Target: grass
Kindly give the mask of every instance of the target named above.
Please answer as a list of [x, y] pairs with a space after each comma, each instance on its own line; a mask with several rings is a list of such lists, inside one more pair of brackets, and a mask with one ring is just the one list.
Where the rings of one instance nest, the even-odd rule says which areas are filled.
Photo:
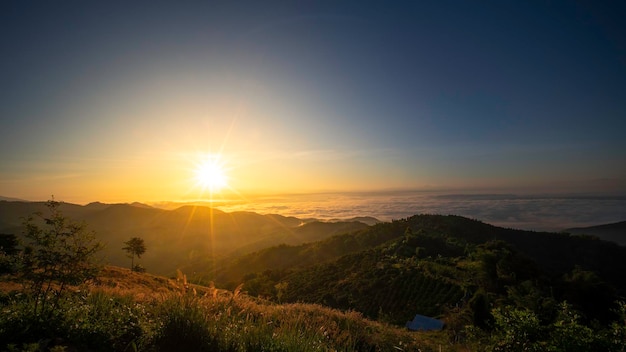
[[107, 267], [95, 283], [74, 288], [62, 301], [60, 308], [47, 317], [32, 314], [30, 298], [18, 291], [4, 292], [1, 297], [0, 332], [0, 350], [21, 351], [58, 351], [65, 350], [116, 351], [229, 351], [425, 351], [438, 350], [444, 335], [410, 332], [404, 329], [365, 319], [360, 313], [339, 311], [318, 305], [304, 304], [278, 304], [249, 297], [239, 292], [232, 293], [212, 288], [191, 285], [185, 288], [185, 283], [147, 274], [133, 273], [126, 269]]
[[240, 351], [370, 351], [415, 350], [426, 347], [416, 339], [416, 334], [364, 319], [358, 312], [342, 312], [316, 305], [301, 304], [276, 305], [257, 301], [247, 297], [240, 297], [236, 299], [206, 297], [182, 296], [169, 298], [161, 304], [163, 324], [157, 333], [157, 345], [194, 348], [205, 347], [197, 350]]

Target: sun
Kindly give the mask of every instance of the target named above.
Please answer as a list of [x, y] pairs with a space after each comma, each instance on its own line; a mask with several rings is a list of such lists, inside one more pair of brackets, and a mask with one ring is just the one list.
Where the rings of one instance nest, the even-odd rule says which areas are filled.
[[212, 192], [218, 192], [228, 186], [228, 179], [223, 162], [221, 160], [220, 156], [207, 156], [200, 162], [196, 164], [194, 172], [196, 182], [202, 189], [211, 191]]

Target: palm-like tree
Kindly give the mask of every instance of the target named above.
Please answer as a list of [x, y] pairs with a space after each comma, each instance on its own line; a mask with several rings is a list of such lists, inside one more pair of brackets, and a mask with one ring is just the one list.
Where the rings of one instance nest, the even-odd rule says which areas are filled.
[[134, 268], [134, 258], [136, 255], [139, 259], [146, 251], [145, 243], [143, 239], [138, 237], [133, 237], [128, 241], [123, 243], [127, 246], [122, 248], [129, 254], [127, 256], [131, 258], [131, 270], [135, 269]]

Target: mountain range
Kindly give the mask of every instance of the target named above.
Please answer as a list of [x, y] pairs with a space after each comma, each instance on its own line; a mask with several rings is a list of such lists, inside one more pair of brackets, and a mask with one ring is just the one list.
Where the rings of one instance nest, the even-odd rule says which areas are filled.
[[[265, 215], [249, 212], [236, 212], [228, 213], [204, 206], [184, 205], [172, 210], [154, 208], [141, 203], [125, 204], [107, 204], [95, 202], [83, 206], [69, 203], [62, 203], [60, 209], [65, 215], [73, 220], [86, 223], [88, 230], [95, 232], [96, 238], [105, 244], [105, 261], [114, 265], [125, 266], [131, 263], [123, 250], [124, 242], [133, 237], [144, 238], [147, 250], [140, 260], [141, 264], [151, 272], [171, 276], [178, 268], [197, 262], [204, 262], [235, 255], [243, 254], [280, 244], [289, 244], [293, 245], [320, 240], [338, 234], [366, 228], [366, 224], [356, 221], [321, 222], [313, 220], [304, 221], [300, 219], [273, 214]], [[23, 232], [23, 219], [37, 212], [45, 214], [47, 210], [45, 202], [0, 201], [0, 233], [13, 234], [20, 236]]]

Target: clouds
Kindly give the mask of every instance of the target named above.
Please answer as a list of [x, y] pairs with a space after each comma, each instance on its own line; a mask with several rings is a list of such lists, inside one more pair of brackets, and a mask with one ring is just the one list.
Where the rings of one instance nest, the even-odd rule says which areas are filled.
[[386, 193], [342, 193], [326, 194], [286, 195], [282, 197], [258, 198], [237, 204], [225, 205], [219, 208], [226, 211], [246, 210], [264, 213], [275, 213], [302, 218], [337, 219], [345, 219], [360, 216], [372, 216], [385, 221], [403, 218], [417, 214], [446, 214], [459, 215], [484, 221], [495, 225], [520, 229], [557, 231], [567, 228], [623, 221], [626, 213], [626, 197], [536, 196], [523, 196], [495, 194], [475, 194], [471, 195], [445, 194], [429, 192], [396, 192]]

